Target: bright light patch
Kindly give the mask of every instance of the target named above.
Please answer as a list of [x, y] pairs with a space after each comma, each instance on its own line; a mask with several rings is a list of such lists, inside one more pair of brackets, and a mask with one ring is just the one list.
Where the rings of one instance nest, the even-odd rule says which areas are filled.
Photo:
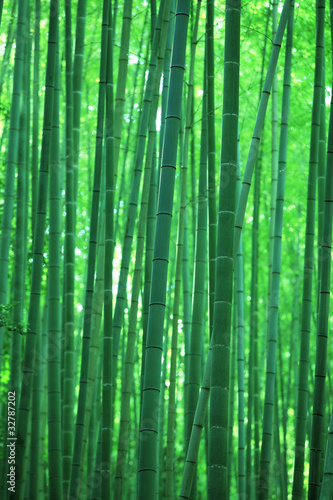
[[129, 57], [129, 64], [131, 65], [138, 64], [139, 60], [139, 59], [136, 55], [132, 54], [130, 54]]
[[156, 130], [159, 131], [160, 131], [161, 125], [161, 108], [159, 107], [157, 111], [156, 120]]

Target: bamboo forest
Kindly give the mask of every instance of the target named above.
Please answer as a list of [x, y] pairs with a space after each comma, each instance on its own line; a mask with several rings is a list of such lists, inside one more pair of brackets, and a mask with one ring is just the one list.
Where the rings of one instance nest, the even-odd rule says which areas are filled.
[[154, 500], [158, 499], [237, 500], [333, 500], [333, 315], [330, 311], [333, 203], [333, 1], [255, 0], [58, 0], [0, 0], [0, 474], [0, 498], [4, 500]]

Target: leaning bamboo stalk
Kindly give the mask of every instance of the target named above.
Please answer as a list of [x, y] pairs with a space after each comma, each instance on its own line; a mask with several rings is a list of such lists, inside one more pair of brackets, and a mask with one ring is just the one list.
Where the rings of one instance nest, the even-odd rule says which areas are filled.
[[134, 366], [134, 358], [136, 341], [137, 323], [137, 318], [139, 306], [139, 299], [141, 288], [142, 264], [144, 253], [144, 241], [147, 218], [148, 207], [153, 157], [156, 133], [156, 116], [159, 99], [159, 82], [156, 80], [153, 95], [151, 114], [149, 124], [149, 132], [142, 192], [140, 214], [138, 224], [138, 228], [136, 252], [135, 265], [132, 286], [132, 294], [127, 339], [125, 359], [125, 365], [122, 388], [121, 405], [121, 414], [115, 480], [115, 494], [117, 498], [122, 498], [124, 490], [126, 458], [128, 450], [129, 438], [130, 410], [130, 398], [132, 394], [132, 386]]
[[237, 252], [241, 232], [251, 183], [252, 176], [258, 151], [260, 141], [271, 88], [274, 77], [283, 37], [288, 18], [290, 8], [292, 0], [285, 0], [272, 50], [268, 68], [257, 115], [249, 152], [243, 178], [241, 192], [236, 214], [235, 227], [235, 242], [234, 251]]
[[271, 287], [269, 310], [270, 315], [267, 348], [265, 398], [263, 419], [262, 442], [260, 460], [260, 471], [259, 480], [257, 486], [257, 493], [260, 500], [266, 500], [268, 497], [269, 485], [269, 469], [271, 458], [271, 452], [273, 421], [273, 416], [275, 385], [276, 363], [276, 354], [278, 331], [279, 295], [280, 289], [281, 258], [283, 215], [286, 170], [288, 126], [290, 94], [292, 51], [293, 21], [294, 9], [292, 4], [289, 16], [284, 73], [283, 92], [283, 99], [281, 119], [281, 127], [279, 151], [279, 165], [274, 232], [273, 253]]
[[117, 361], [120, 335], [123, 324], [123, 319], [126, 297], [126, 290], [132, 247], [133, 238], [136, 220], [145, 149], [146, 140], [152, 104], [155, 83], [160, 80], [162, 67], [160, 63], [164, 56], [167, 31], [167, 24], [169, 20], [170, 8], [170, 0], [167, 0], [166, 4], [161, 4], [158, 21], [155, 31], [149, 67], [149, 72], [144, 94], [143, 105], [140, 121], [139, 134], [134, 165], [134, 169], [128, 208], [126, 229], [122, 251], [122, 259], [115, 306], [114, 310], [113, 333], [114, 342], [113, 355], [113, 378], [115, 378], [117, 370]]
[[191, 494], [193, 480], [197, 466], [199, 445], [204, 424], [206, 414], [210, 391], [211, 365], [211, 347], [208, 352], [202, 383], [194, 418], [185, 464], [179, 497], [179, 499], [189, 499]]
[[199, 1], [197, 5], [195, 20], [192, 37], [190, 66], [188, 82], [188, 92], [186, 104], [186, 117], [181, 176], [180, 210], [179, 214], [177, 243], [176, 264], [175, 285], [173, 307], [173, 321], [171, 347], [170, 376], [168, 413], [167, 441], [166, 460], [166, 487], [165, 498], [172, 498], [173, 494], [174, 474], [173, 458], [174, 456], [174, 443], [175, 439], [174, 432], [176, 405], [176, 376], [178, 347], [178, 324], [181, 290], [181, 283], [184, 239], [185, 213], [187, 201], [186, 197], [189, 143], [190, 139], [191, 123], [194, 74], [194, 68], [199, 20], [201, 1]]
[[169, 249], [171, 226], [178, 139], [179, 135], [183, 78], [185, 67], [185, 58], [188, 22], [190, 7], [190, 2], [186, 0], [179, 0], [177, 8], [170, 78], [169, 94], [168, 109], [166, 120], [164, 145], [162, 161], [158, 208], [157, 213], [151, 291], [148, 326], [146, 354], [146, 364], [140, 430], [140, 450], [139, 465], [138, 498], [144, 500], [151, 500], [155, 497], [157, 462], [157, 447], [158, 415], [161, 371], [161, 360], [166, 292]]

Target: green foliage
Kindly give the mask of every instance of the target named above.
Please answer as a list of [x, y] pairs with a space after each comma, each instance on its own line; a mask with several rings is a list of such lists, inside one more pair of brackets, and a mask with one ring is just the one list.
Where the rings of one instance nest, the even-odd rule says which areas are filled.
[[10, 316], [10, 311], [15, 307], [17, 303], [13, 303], [8, 305], [0, 304], [0, 328], [3, 327], [9, 332], [15, 333], [19, 333], [21, 335], [25, 335], [30, 331], [29, 326], [26, 322], [22, 321], [14, 324], [11, 320]]

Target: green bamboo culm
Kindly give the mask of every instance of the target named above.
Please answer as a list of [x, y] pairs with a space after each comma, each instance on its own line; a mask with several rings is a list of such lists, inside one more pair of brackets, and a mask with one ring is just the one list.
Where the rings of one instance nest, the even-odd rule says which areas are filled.
[[[105, 186], [101, 192], [100, 217], [100, 230], [98, 236], [98, 241], [97, 260], [95, 284], [92, 305], [91, 328], [90, 350], [88, 374], [87, 393], [84, 422], [84, 431], [82, 440], [80, 476], [79, 481], [80, 486], [86, 489], [87, 493], [91, 491], [91, 485], [95, 463], [95, 442], [92, 446], [91, 442], [95, 440], [98, 433], [98, 418], [100, 414], [100, 404], [99, 397], [95, 394], [96, 378], [101, 379], [101, 367], [102, 363], [101, 356], [101, 328], [103, 304], [104, 284], [105, 250], [105, 202], [104, 198]], [[91, 466], [90, 475], [87, 470], [89, 480], [87, 486], [83, 480], [84, 469], [83, 465], [86, 451], [86, 447], [88, 439], [88, 434], [90, 449], [93, 446], [93, 450], [90, 454], [89, 466]], [[92, 429], [91, 416], [95, 413], [96, 428]], [[96, 401], [97, 407], [95, 406], [94, 401]], [[93, 457], [90, 456], [93, 452]]]
[[[269, 247], [268, 258], [268, 284], [266, 314], [266, 334], [268, 336], [270, 316], [268, 312], [270, 301], [272, 268], [273, 260], [274, 229], [275, 225], [276, 202], [277, 180], [278, 176], [279, 142], [278, 109], [278, 76], [276, 67], [271, 90], [272, 95], [271, 142], [271, 172], [270, 195]], [[251, 379], [254, 379], [252, 384], [249, 383], [249, 395], [248, 406], [250, 415], [250, 397], [253, 402], [254, 407], [254, 393], [257, 392], [254, 388], [254, 382], [258, 388], [259, 379], [258, 348], [254, 348], [258, 342], [254, 342], [254, 336], [258, 337], [258, 323], [256, 314], [258, 311], [258, 272], [257, 270], [256, 283], [251, 283], [251, 309], [255, 302], [256, 304], [251, 315], [251, 324], [253, 328], [254, 335], [250, 333], [250, 343], [253, 347], [253, 350], [250, 346], [250, 357], [251, 361], [249, 370]], [[252, 265], [255, 261], [255, 267], [258, 268], [258, 258], [259, 242], [258, 238], [259, 216], [259, 208], [260, 198], [256, 188], [259, 180], [256, 175], [254, 190], [254, 197], [258, 196], [256, 204], [256, 209], [253, 213], [254, 220], [253, 224], [252, 247]], [[247, 486], [248, 494], [254, 495], [257, 487], [259, 477], [260, 463], [259, 437], [261, 432], [254, 422], [254, 432], [258, 438], [258, 442], [255, 438], [255, 466], [253, 471], [254, 479], [248, 475]], [[278, 24], [278, 2], [273, 0], [272, 5], [272, 31], [273, 41], [276, 37]], [[248, 432], [247, 452], [248, 458], [248, 462], [247, 469], [251, 469], [250, 461], [251, 451], [251, 437]], [[259, 394], [257, 394], [255, 410], [258, 416], [259, 406]], [[250, 392], [250, 385], [253, 392], [253, 398]], [[253, 271], [253, 278], [256, 276]]]
[[[259, 298], [258, 294], [259, 284], [259, 273], [260, 237], [259, 233], [260, 225], [260, 210], [262, 177], [261, 173], [263, 164], [262, 153], [264, 145], [260, 142], [254, 177], [252, 243], [251, 270], [251, 283], [250, 294], [251, 298], [250, 311], [249, 365], [247, 427], [247, 466], [248, 472], [246, 484], [249, 496], [255, 489], [255, 485], [258, 480], [260, 465], [260, 441], [261, 423], [259, 419], [260, 402], [259, 385], [259, 364], [258, 349], [259, 341], [258, 337], [259, 329]], [[272, 87], [272, 137], [272, 150], [272, 167], [271, 194], [274, 199], [271, 203], [271, 215], [275, 213], [277, 172], [278, 168], [278, 116], [277, 75], [275, 75]], [[266, 19], [265, 38], [262, 53], [261, 75], [260, 80], [259, 105], [263, 86], [266, 52], [268, 38], [267, 36], [270, 18], [270, 9], [268, 9]], [[277, 20], [277, 4], [273, 4], [272, 16], [273, 20], [273, 38], [276, 34]], [[269, 283], [271, 272], [273, 231], [269, 249]], [[253, 451], [254, 467], [251, 466], [251, 455]], [[254, 447], [251, 443], [251, 435], [253, 431]], [[274, 226], [274, 219], [270, 224], [270, 231]]]
[[[14, 27], [16, 19], [17, 7], [17, 0], [15, 0], [12, 2], [10, 23], [8, 27], [7, 33], [6, 44], [2, 59], [0, 73], [0, 95], [2, 95], [4, 83], [5, 83], [8, 77], [7, 73], [10, 66], [11, 53], [15, 35], [15, 31]], [[26, 61], [29, 59], [27, 57]]]
[[[20, 0], [18, 6], [18, 11], [16, 41], [15, 59], [12, 98], [10, 110], [10, 120], [7, 153], [4, 194], [4, 200], [0, 241], [0, 303], [5, 304], [7, 300], [7, 287], [8, 275], [9, 253], [14, 203], [14, 197], [15, 175], [17, 164], [19, 129], [20, 110], [22, 90], [22, 80], [24, 57], [25, 38], [24, 35], [24, 20], [28, 2], [25, 0]], [[1, 365], [4, 328], [0, 326], [0, 367]]]
[[[40, 485], [41, 487], [43, 477], [41, 463], [41, 456], [43, 455], [44, 451], [42, 444], [45, 430], [46, 428], [46, 415], [47, 397], [42, 398], [44, 393], [46, 396], [45, 381], [46, 368], [45, 370], [46, 359], [45, 360], [44, 365], [41, 365], [39, 370], [35, 372], [33, 384], [31, 426], [31, 444], [30, 467], [29, 493], [31, 498], [38, 498], [39, 493], [38, 490]], [[43, 352], [43, 345], [46, 345], [47, 337], [46, 330], [44, 335], [37, 336], [36, 351], [36, 357], [42, 358]], [[47, 299], [45, 303], [44, 311], [46, 311], [47, 305]]]
[[80, 129], [82, 94], [83, 74], [85, 42], [86, 17], [87, 0], [78, 0], [77, 5], [76, 27], [75, 50], [73, 65], [73, 166], [74, 188], [75, 212], [76, 210], [76, 206], [78, 182], [78, 170], [80, 147]]
[[208, 479], [208, 500], [216, 500], [222, 497], [228, 498], [228, 452], [227, 448], [228, 432], [228, 407], [229, 385], [230, 341], [232, 317], [231, 312], [233, 287], [234, 247], [234, 231], [236, 203], [237, 156], [238, 134], [239, 88], [240, 37], [240, 20], [241, 2], [227, 0], [225, 14], [225, 42], [223, 108], [222, 129], [222, 141], [218, 219], [216, 274], [216, 280], [212, 345], [212, 362], [210, 408], [209, 438]]
[[[124, 495], [126, 456], [128, 452], [129, 445], [130, 399], [132, 395], [135, 350], [137, 335], [137, 321], [139, 306], [139, 298], [141, 290], [142, 272], [142, 264], [144, 253], [144, 249], [145, 233], [147, 225], [147, 219], [150, 190], [155, 189], [152, 184], [152, 176], [153, 164], [155, 160], [154, 154], [156, 134], [156, 116], [159, 100], [159, 80], [157, 79], [154, 83], [154, 86], [149, 123], [149, 130], [141, 200], [141, 206], [138, 224], [137, 242], [134, 273], [133, 273], [131, 305], [129, 318], [125, 359], [125, 366], [122, 379], [123, 377], [121, 404], [121, 414], [115, 480], [115, 495], [120, 498]], [[159, 66], [161, 66], [163, 59], [159, 58]]]
[[294, 500], [302, 497], [304, 489], [304, 473], [305, 443], [307, 423], [309, 364], [311, 323], [312, 310], [311, 306], [312, 298], [312, 287], [314, 260], [315, 214], [316, 186], [317, 170], [319, 154], [319, 141], [322, 89], [324, 54], [324, 34], [325, 0], [317, 0], [316, 48], [315, 85], [313, 91], [312, 126], [311, 133], [309, 167], [307, 203], [306, 231], [303, 282], [302, 312], [298, 380], [298, 393], [295, 436], [295, 456], [293, 486], [293, 496]]
[[260, 102], [258, 110], [250, 147], [242, 183], [242, 187], [239, 201], [237, 207], [235, 226], [235, 233], [234, 252], [237, 252], [240, 236], [242, 229], [244, 218], [252, 177], [262, 133], [269, 97], [280, 51], [284, 32], [287, 23], [292, 0], [285, 0], [279, 24], [274, 42]]
[[149, 194], [147, 218], [146, 235], [144, 278], [143, 299], [142, 328], [143, 328], [142, 339], [142, 351], [140, 392], [141, 396], [140, 401], [140, 419], [141, 417], [143, 382], [144, 378], [145, 364], [146, 342], [148, 325], [149, 304], [151, 285], [151, 280], [153, 257], [156, 220], [157, 196], [159, 170], [157, 166], [156, 156], [154, 154], [154, 163], [152, 167], [151, 180], [151, 184]]
[[190, 9], [190, 0], [179, 0], [177, 7], [171, 66], [168, 107], [165, 128], [165, 134], [156, 224], [156, 230], [149, 313], [146, 352], [146, 365], [143, 392], [142, 410], [140, 430], [140, 444], [138, 490], [138, 499], [143, 500], [153, 500], [155, 496], [157, 469], [157, 442], [160, 383], [161, 371], [161, 358], [163, 346], [163, 336], [164, 316], [166, 304], [166, 293], [169, 247], [177, 154], [177, 147], [180, 124], [181, 106], [183, 91], [182, 86], [185, 67], [185, 58], [188, 22]]
[[31, 163], [32, 161], [31, 171], [31, 196], [32, 212], [31, 231], [33, 236], [35, 232], [35, 225], [37, 205], [38, 168], [39, 148], [38, 144], [39, 140], [39, 108], [40, 110], [39, 101], [40, 103], [39, 94], [39, 84], [40, 48], [40, 26], [41, 4], [41, 0], [36, 0], [35, 5], [34, 34], [34, 56], [33, 79], [33, 106], [32, 110], [33, 114], [32, 117], [32, 156]]
[[[319, 293], [320, 286], [319, 282], [321, 274], [322, 250], [323, 219], [324, 205], [325, 181], [326, 155], [326, 123], [325, 82], [325, 58], [324, 56], [323, 65], [321, 88], [322, 86], [321, 99], [320, 126], [319, 136], [318, 157], [317, 182], [317, 203], [318, 225], [318, 229], [317, 233], [318, 239], [318, 290]], [[322, 47], [322, 52], [325, 53], [325, 46]]]
[[[30, 83], [27, 68], [29, 58], [27, 57], [28, 45], [29, 44], [25, 43], [25, 70], [23, 74], [22, 85], [22, 101], [19, 124], [20, 128], [19, 133], [19, 142], [20, 146], [17, 158], [17, 179], [16, 198], [17, 202], [16, 213], [15, 238], [15, 258], [13, 282], [13, 299], [12, 320], [13, 328], [7, 329], [10, 333], [11, 341], [10, 376], [9, 386], [15, 394], [16, 400], [19, 401], [21, 385], [21, 371], [17, 369], [21, 362], [22, 344], [22, 336], [19, 332], [24, 334], [22, 325], [24, 311], [25, 295], [25, 284], [27, 256], [26, 251], [27, 229], [27, 212], [25, 208], [27, 193], [27, 173], [29, 164], [26, 158], [26, 153], [29, 144], [26, 139], [27, 122], [28, 118], [27, 107], [27, 88]], [[8, 456], [9, 448], [5, 448], [5, 452], [3, 453], [2, 484], [6, 486], [8, 477], [4, 475], [9, 472], [9, 467]], [[28, 24], [29, 17], [27, 15], [26, 22]]]
[[[331, 268], [332, 234], [333, 206], [332, 202], [333, 198], [333, 103], [331, 99], [326, 171], [322, 244], [322, 255], [320, 286], [319, 307], [317, 325], [316, 352], [316, 357], [312, 419], [310, 450], [310, 463], [309, 478], [308, 499], [319, 499], [321, 483], [322, 479], [321, 474], [322, 434], [325, 423], [325, 386], [327, 371], [327, 346], [329, 327], [330, 278]], [[332, 14], [333, 2], [330, 1], [332, 47], [333, 45], [333, 37]]]
[[161, 3], [156, 27], [154, 31], [154, 38], [149, 65], [149, 72], [144, 94], [143, 106], [140, 118], [139, 134], [136, 151], [133, 176], [129, 201], [126, 229], [122, 251], [122, 256], [121, 267], [116, 300], [114, 311], [113, 332], [114, 343], [113, 356], [113, 380], [116, 377], [118, 350], [120, 335], [122, 329], [126, 297], [126, 290], [132, 247], [137, 211], [139, 194], [142, 174], [146, 140], [149, 122], [149, 118], [152, 108], [153, 93], [157, 82], [160, 82], [161, 73], [162, 69], [160, 57], [164, 53], [167, 31], [166, 25], [169, 19], [170, 13], [170, 4], [171, 0], [167, 0], [165, 3]]
[[[197, 220], [195, 250], [195, 258], [193, 280], [192, 316], [188, 362], [189, 366], [187, 397], [185, 416], [185, 434], [186, 452], [189, 444], [196, 409], [201, 381], [201, 357], [204, 332], [205, 289], [205, 285], [207, 270], [207, 218], [208, 214], [207, 191], [208, 187], [207, 156], [208, 143], [207, 139], [207, 91], [206, 66], [205, 64], [204, 77], [204, 88], [202, 109], [199, 178], [197, 210]], [[195, 489], [195, 482], [192, 488]]]
[[193, 421], [192, 429], [189, 443], [186, 458], [179, 497], [179, 499], [190, 499], [193, 481], [197, 467], [198, 459], [198, 453], [202, 431], [204, 426], [210, 391], [211, 366], [212, 356], [212, 352], [210, 347], [207, 358], [197, 405]]
[[75, 319], [74, 304], [75, 276], [75, 225], [74, 180], [73, 157], [73, 64], [71, 26], [71, 1], [67, 0], [65, 4], [66, 66], [66, 194], [65, 244], [64, 261], [64, 323], [63, 356], [64, 360], [63, 405], [63, 489], [65, 497], [69, 488], [70, 470], [73, 447], [74, 390], [74, 323]]
[[[122, 201], [124, 196], [125, 186], [125, 176], [126, 166], [130, 150], [129, 146], [130, 146], [131, 131], [134, 123], [135, 111], [134, 106], [138, 89], [138, 81], [145, 78], [145, 70], [139, 79], [139, 75], [141, 68], [140, 64], [136, 64], [135, 74], [133, 78], [132, 91], [132, 96], [130, 106], [130, 115], [125, 134], [126, 140], [123, 148], [123, 152], [121, 170], [120, 180], [118, 180], [118, 187], [116, 183], [114, 184], [118, 191], [116, 205], [116, 210], [114, 226], [114, 239], [117, 240], [117, 236], [118, 222], [121, 218], [119, 214]], [[138, 51], [141, 55], [144, 42], [146, 41], [146, 30], [148, 14], [148, 9], [147, 9], [143, 26], [142, 34]], [[145, 58], [144, 56], [145, 65], [147, 66], [148, 62], [148, 52], [149, 46], [147, 43]], [[115, 101], [115, 112], [116, 114], [117, 100], [117, 95]], [[140, 102], [139, 109], [142, 109], [142, 102]], [[115, 163], [117, 154], [115, 150]], [[141, 91], [141, 99], [143, 99], [143, 95]], [[120, 118], [115, 118], [116, 122]], [[116, 132], [115, 134], [115, 142], [116, 140]], [[119, 74], [118, 79], [119, 81]], [[116, 150], [116, 143], [115, 148]]]
[[[234, 449], [234, 435], [233, 431], [235, 420], [236, 384], [236, 354], [237, 316], [236, 307], [232, 307], [232, 324], [230, 342], [230, 361], [229, 378], [230, 382], [228, 413], [228, 436], [227, 440], [228, 460], [228, 495], [230, 495], [233, 481], [234, 464], [236, 463]], [[233, 304], [237, 305], [237, 283], [234, 277], [233, 294]]]
[[[17, 161], [16, 214], [15, 237], [15, 261], [13, 287], [13, 321], [14, 329], [12, 337], [12, 355], [10, 377], [11, 381], [9, 385], [15, 391], [16, 399], [19, 400], [21, 380], [21, 371], [17, 369], [21, 361], [22, 339], [22, 335], [15, 335], [15, 329], [16, 325], [22, 325], [24, 310], [25, 296], [25, 282], [27, 263], [27, 246], [28, 212], [26, 209], [26, 205], [28, 193], [27, 189], [29, 176], [29, 156], [27, 158], [27, 151], [29, 155], [29, 137], [26, 132], [29, 132], [29, 118], [28, 111], [29, 107], [28, 90], [30, 83], [28, 66], [29, 60], [28, 54], [29, 50], [29, 44], [25, 41], [24, 50], [25, 54], [24, 59], [25, 63], [25, 67], [22, 80], [22, 101], [20, 113], [19, 138], [19, 147]], [[26, 39], [28, 31], [29, 15], [25, 18], [26, 28]], [[24, 329], [19, 333], [24, 333]]]
[[207, 94], [207, 107], [208, 147], [208, 183], [209, 195], [208, 202], [209, 224], [209, 310], [210, 338], [211, 338], [213, 327], [214, 305], [216, 270], [217, 221], [216, 166], [215, 126], [215, 102], [214, 79], [214, 63], [215, 59], [214, 52], [214, 0], [207, 0], [206, 46]]
[[123, 123], [123, 118], [125, 102], [125, 96], [127, 79], [128, 63], [130, 38], [132, 19], [132, 0], [125, 0], [124, 4], [121, 40], [119, 56], [119, 68], [114, 108], [115, 126], [114, 137], [115, 135], [114, 154], [114, 175], [115, 177], [114, 184], [116, 187], [117, 177], [117, 168], [120, 149], [121, 135]]
[[328, 433], [328, 439], [326, 453], [325, 467], [323, 479], [321, 489], [320, 496], [320, 500], [330, 500], [333, 496], [333, 413], [332, 411]]
[[[87, 391], [84, 421], [84, 430], [82, 440], [80, 470], [78, 481], [79, 488], [77, 492], [78, 497], [91, 493], [94, 487], [94, 481], [97, 480], [100, 486], [100, 478], [96, 480], [94, 475], [96, 456], [96, 451], [95, 447], [101, 421], [101, 402], [100, 397], [101, 391], [96, 397], [95, 390], [95, 381], [97, 377], [99, 387], [101, 387], [102, 381], [102, 377], [103, 351], [102, 347], [103, 343], [101, 339], [102, 330], [101, 326], [104, 302], [103, 298], [104, 294], [105, 252], [105, 174], [102, 178], [101, 199], [99, 211], [100, 216], [100, 220], [97, 243], [98, 247], [97, 254], [97, 260], [95, 284], [93, 293], [91, 319], [91, 330], [89, 363], [87, 381]], [[92, 466], [91, 473], [88, 477], [88, 484], [84, 482], [86, 447], [89, 435], [89, 441], [94, 440], [93, 456], [88, 464]], [[94, 404], [97, 405], [96, 412], [96, 427], [92, 437], [91, 426], [91, 416]], [[102, 460], [99, 458], [99, 465]]]
[[114, 140], [113, 77], [113, 43], [112, 20], [112, 4], [110, 0], [104, 0], [103, 5], [104, 20], [107, 30], [107, 60], [106, 83], [106, 113], [105, 136], [106, 163], [105, 168], [105, 257], [104, 280], [104, 325], [103, 348], [103, 375], [102, 398], [102, 437], [101, 494], [103, 499], [108, 500], [112, 498], [111, 490], [112, 470], [110, 458], [112, 447], [113, 414], [112, 401], [112, 358], [113, 350], [112, 317], [113, 302], [112, 281], [114, 242], [113, 232], [114, 218]]
[[60, 360], [61, 328], [60, 299], [60, 256], [61, 248], [60, 241], [61, 211], [60, 188], [60, 162], [59, 139], [59, 100], [60, 88], [59, 53], [57, 49], [55, 68], [56, 80], [55, 85], [50, 166], [50, 183], [49, 206], [50, 210], [49, 235], [49, 265], [48, 288], [48, 358], [47, 362], [48, 368], [48, 437], [49, 467], [49, 499], [62, 499], [62, 463], [61, 420], [61, 393]]
[[[102, 24], [101, 43], [100, 74], [96, 134], [95, 157], [94, 180], [90, 222], [90, 230], [88, 254], [88, 263], [84, 312], [84, 317], [82, 343], [82, 359], [80, 375], [80, 386], [78, 400], [78, 407], [75, 430], [73, 457], [71, 471], [69, 493], [71, 497], [76, 497], [80, 488], [79, 477], [85, 420], [85, 410], [87, 394], [87, 381], [89, 369], [90, 343], [92, 310], [95, 275], [95, 270], [97, 247], [97, 238], [99, 215], [100, 193], [102, 166], [102, 156], [104, 132], [105, 99], [106, 91], [107, 55], [108, 47], [107, 43], [108, 37], [108, 18]], [[75, 98], [74, 100], [74, 117], [75, 115]], [[75, 135], [74, 137], [74, 150], [75, 148]]]
[[260, 474], [257, 486], [257, 493], [260, 500], [267, 500], [269, 493], [269, 468], [271, 460], [271, 452], [273, 425], [273, 417], [275, 386], [276, 362], [276, 354], [278, 330], [279, 294], [280, 287], [281, 257], [283, 214], [286, 169], [287, 151], [288, 126], [290, 93], [293, 25], [294, 10], [293, 3], [289, 15], [284, 73], [283, 94], [283, 101], [281, 119], [281, 127], [279, 151], [279, 165], [274, 232], [272, 272], [269, 311], [269, 325], [267, 351], [266, 379], [261, 452], [260, 459]]
[[31, 406], [31, 396], [34, 371], [41, 370], [40, 362], [35, 368], [36, 339], [39, 329], [39, 313], [41, 286], [43, 267], [43, 260], [47, 201], [48, 183], [53, 111], [57, 41], [57, 32], [59, 3], [57, 0], [50, 5], [48, 47], [46, 76], [42, 148], [41, 153], [38, 192], [37, 210], [33, 250], [32, 276], [28, 316], [29, 332], [27, 336], [25, 347], [20, 405], [18, 415], [17, 436], [18, 442], [16, 460], [17, 481], [15, 493], [10, 493], [9, 498], [14, 500], [22, 495], [25, 487], [24, 478], [22, 474], [26, 451], [28, 428]]
[[173, 322], [171, 346], [170, 377], [168, 412], [167, 443], [166, 460], [166, 489], [165, 498], [173, 498], [173, 492], [174, 478], [175, 430], [174, 432], [176, 417], [176, 393], [178, 342], [178, 325], [181, 291], [181, 281], [183, 260], [184, 234], [186, 210], [187, 204], [186, 195], [188, 162], [190, 134], [192, 121], [192, 105], [195, 57], [197, 44], [197, 39], [201, 1], [199, 0], [197, 4], [191, 44], [191, 53], [190, 68], [188, 80], [188, 92], [186, 104], [185, 132], [184, 137], [183, 157], [181, 173], [180, 202], [180, 208], [178, 226], [175, 285], [173, 304]]
[[[246, 479], [245, 456], [245, 395], [244, 366], [245, 362], [244, 331], [244, 279], [243, 250], [242, 237], [241, 235], [236, 261], [236, 301], [235, 308], [237, 316], [236, 318], [237, 334], [237, 368], [238, 390], [238, 486], [239, 498], [242, 500], [246, 498]], [[239, 141], [238, 142], [237, 182], [236, 191], [238, 198], [241, 186], [241, 179]]]

